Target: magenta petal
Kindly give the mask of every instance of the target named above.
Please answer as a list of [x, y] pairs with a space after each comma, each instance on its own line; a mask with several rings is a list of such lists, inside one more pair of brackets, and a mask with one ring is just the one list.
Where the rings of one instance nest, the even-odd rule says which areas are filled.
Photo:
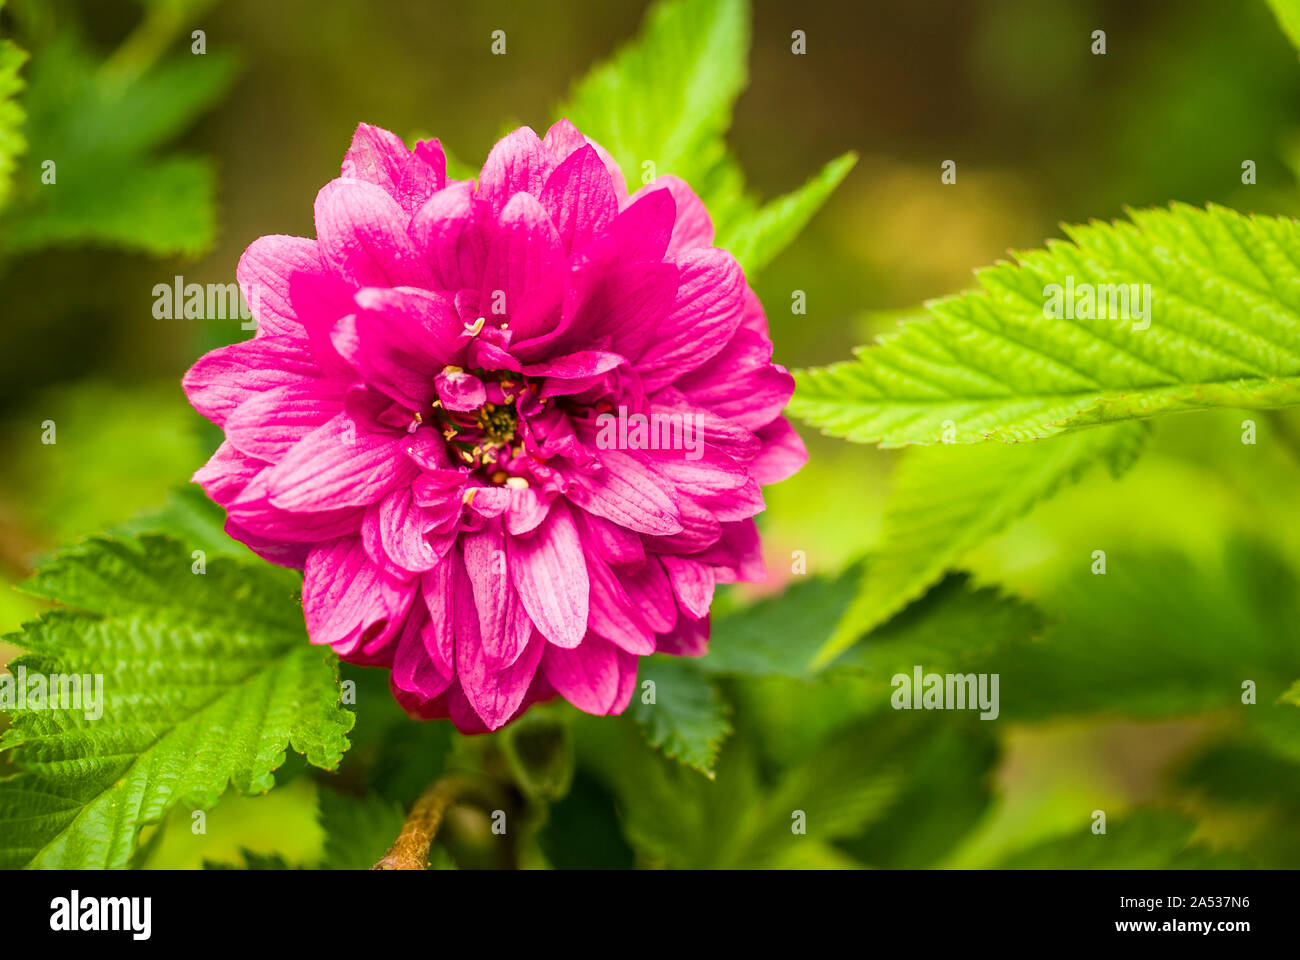
[[578, 250], [606, 228], [618, 211], [618, 202], [611, 177], [594, 148], [584, 145], [566, 158], [549, 177], [540, 194], [540, 200], [557, 229], [560, 240], [566, 253]]
[[371, 651], [396, 634], [416, 592], [412, 585], [397, 584], [385, 578], [368, 557], [358, 537], [348, 537], [329, 542], [312, 550], [307, 559], [303, 584], [303, 606], [308, 632], [313, 643], [330, 645], [341, 655]]
[[343, 404], [343, 385], [335, 381], [310, 380], [282, 385], [258, 394], [242, 403], [226, 421], [225, 430], [228, 440], [243, 453], [273, 463], [278, 462], [297, 442], [341, 412]]
[[714, 565], [716, 581], [720, 583], [741, 581], [760, 582], [766, 578], [766, 571], [761, 552], [761, 545], [756, 526], [753, 520], [742, 521], [722, 524], [721, 535], [716, 543], [694, 555], [694, 559]]
[[412, 288], [364, 288], [356, 293], [357, 313], [352, 327], [356, 339], [351, 345], [342, 336], [337, 345], [341, 353], [362, 375], [367, 382], [414, 411], [423, 410], [434, 397], [433, 377], [447, 365], [459, 361], [463, 353], [463, 324], [448, 301], [436, 294]]
[[456, 655], [457, 675], [467, 701], [489, 730], [495, 730], [510, 720], [523, 701], [536, 672], [543, 654], [548, 645], [539, 634], [534, 633], [521, 655], [509, 666], [495, 667], [486, 659], [481, 643], [464, 642], [461, 633], [462, 622], [467, 622], [460, 613], [461, 589], [457, 587], [457, 618]]
[[340, 414], [303, 438], [266, 474], [271, 504], [281, 509], [315, 511], [370, 504], [400, 484], [411, 482], [418, 470], [404, 453], [405, 435], [371, 432], [361, 427], [347, 414]]
[[733, 336], [740, 325], [744, 311], [745, 279], [739, 263], [726, 251], [709, 249], [694, 251], [683, 256], [678, 263], [680, 272], [675, 303], [656, 331], [646, 348], [634, 363], [648, 393], [673, 382], [684, 372], [701, 366], [719, 353]]
[[779, 415], [794, 392], [794, 380], [784, 367], [771, 363], [771, 343], [747, 328], [741, 328], [711, 362], [689, 371], [675, 380], [674, 385], [692, 404], [708, 409], [718, 416], [730, 419], [751, 430], [756, 430]]
[[418, 286], [427, 280], [428, 273], [406, 230], [409, 218], [396, 201], [380, 187], [360, 180], [336, 179], [321, 189], [315, 202], [315, 220], [320, 250], [325, 262], [344, 280], [359, 286]]
[[642, 620], [626, 591], [608, 564], [593, 554], [588, 554], [587, 563], [590, 586], [590, 602], [589, 627], [591, 631], [609, 640], [630, 653], [647, 656], [655, 651], [654, 634]]
[[214, 502], [223, 507], [238, 497], [253, 479], [270, 464], [244, 454], [228, 441], [223, 441], [205, 464], [196, 471], [192, 478]]
[[678, 618], [677, 602], [669, 579], [658, 557], [648, 556], [645, 564], [633, 571], [622, 573], [621, 582], [634, 607], [654, 632], [661, 633], [670, 630]]
[[242, 294], [257, 322], [257, 335], [303, 336], [332, 324], [335, 319], [350, 309], [351, 291], [327, 269], [314, 239], [274, 235], [257, 238], [242, 254], [236, 270], [236, 277]]
[[201, 414], [220, 426], [238, 405], [260, 393], [278, 386], [317, 379], [323, 374], [305, 338], [267, 336], [216, 349], [204, 355], [183, 376], [182, 385], [190, 402]]
[[446, 409], [458, 412], [474, 411], [483, 406], [487, 399], [485, 385], [478, 377], [459, 369], [444, 370], [435, 375], [434, 384], [438, 399]]
[[534, 131], [526, 126], [517, 129], [496, 143], [488, 155], [480, 175], [477, 196], [489, 203], [494, 211], [501, 211], [516, 194], [524, 191], [536, 198], [554, 169], [555, 163], [549, 151], [545, 149]]
[[512, 536], [521, 536], [532, 531], [545, 519], [550, 507], [550, 502], [533, 488], [517, 489], [511, 488], [511, 500], [506, 513], [507, 532]]
[[622, 565], [638, 565], [646, 559], [641, 537], [637, 534], [599, 516], [580, 510], [575, 514], [582, 531], [584, 543], [607, 563]]
[[637, 199], [649, 192], [658, 189], [667, 189], [673, 196], [676, 214], [671, 236], [666, 253], [667, 257], [674, 258], [690, 250], [713, 247], [714, 227], [703, 203], [686, 182], [673, 175], [664, 175], [638, 190], [631, 199]]
[[586, 632], [589, 608], [589, 585], [582, 545], [577, 528], [567, 507], [560, 501], [555, 501], [547, 516], [531, 536], [508, 539], [507, 546], [511, 576], [524, 607], [545, 638], [554, 644], [565, 647], [577, 647]]
[[413, 604], [394, 645], [391, 682], [399, 689], [415, 693], [427, 700], [442, 694], [450, 683], [455, 673], [430, 657], [425, 642], [425, 634], [432, 628], [426, 606], [419, 602]]
[[710, 631], [710, 622], [707, 616], [698, 620], [680, 616], [673, 630], [656, 638], [659, 652], [677, 656], [698, 657], [706, 654]]
[[618, 164], [607, 150], [594, 141], [583, 135], [568, 119], [561, 119], [549, 128], [543, 139], [543, 143], [558, 163], [566, 159], [574, 152], [585, 146], [591, 146], [597, 153], [611, 179], [616, 198], [620, 204], [627, 198], [628, 192], [624, 176]]
[[654, 190], [634, 200], [612, 220], [607, 230], [597, 239], [600, 245], [617, 251], [618, 258], [625, 263], [641, 260], [656, 262], [664, 258], [672, 232], [675, 216], [675, 202], [670, 190]]
[[680, 513], [673, 499], [673, 486], [643, 460], [618, 450], [604, 450], [599, 455], [606, 469], [592, 477], [576, 473], [570, 476], [569, 498], [587, 512], [604, 518], [632, 531], [655, 535], [670, 535], [682, 529]]
[[413, 215], [436, 192], [444, 189], [446, 182], [446, 157], [438, 139], [419, 142], [409, 158], [399, 183], [396, 197], [406, 214]]
[[779, 417], [757, 431], [757, 435], [763, 446], [759, 454], [749, 467], [756, 481], [762, 484], [776, 483], [793, 475], [805, 464], [808, 458], [807, 450], [800, 436], [784, 417]]
[[679, 607], [692, 618], [699, 619], [707, 615], [713, 599], [715, 583], [712, 568], [705, 564], [683, 557], [665, 555], [660, 558], [678, 601]]
[[385, 495], [381, 500], [367, 507], [365, 523], [375, 525], [382, 550], [391, 561], [408, 572], [423, 572], [432, 569], [439, 560], [439, 556], [429, 542], [426, 533], [431, 524], [423, 509], [415, 503], [411, 486], [401, 486]]
[[505, 538], [498, 523], [493, 523], [476, 532], [463, 535], [464, 562], [478, 615], [480, 636], [484, 657], [489, 666], [500, 668], [515, 662], [522, 653], [532, 633], [533, 627], [511, 583], [508, 569]]
[[588, 635], [575, 649], [568, 649], [548, 644], [542, 659], [542, 668], [548, 681], [566, 699], [584, 712], [597, 715], [608, 714], [618, 698], [621, 684], [620, 667], [617, 648], [607, 641], [594, 635]]
[[428, 625], [422, 633], [426, 654], [436, 670], [450, 678], [454, 673], [454, 625], [455, 621], [454, 588], [457, 579], [456, 573], [463, 561], [459, 553], [453, 550], [447, 557], [421, 579], [421, 591], [429, 617]]
[[445, 290], [458, 290], [470, 286], [477, 287], [487, 255], [486, 235], [477, 216], [472, 182], [466, 181], [450, 186], [434, 194], [412, 217], [409, 232], [417, 248], [425, 253], [435, 287]]
[[357, 128], [341, 168], [341, 177], [363, 180], [381, 187], [396, 199], [397, 185], [402, 177], [411, 152], [399, 136], [389, 131], [369, 124], [361, 123]]
[[521, 308], [529, 292], [537, 288], [564, 263], [564, 251], [554, 225], [536, 198], [526, 193], [517, 193], [505, 205], [490, 241], [480, 286], [480, 308], [494, 316], [510, 317]]

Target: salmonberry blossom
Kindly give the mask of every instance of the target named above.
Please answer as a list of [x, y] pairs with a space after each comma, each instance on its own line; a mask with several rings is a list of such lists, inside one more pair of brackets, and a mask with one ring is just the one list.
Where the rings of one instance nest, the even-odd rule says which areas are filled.
[[466, 733], [496, 729], [557, 693], [590, 714], [620, 713], [633, 696], [639, 658], [654, 652], [695, 657], [705, 652], [714, 584], [765, 577], [754, 518], [764, 507], [759, 485], [785, 479], [803, 464], [807, 452], [781, 412], [794, 387], [788, 372], [774, 363], [765, 317], [735, 258], [714, 246], [711, 218], [686, 182], [666, 175], [631, 195], [610, 154], [562, 120], [541, 138], [524, 126], [494, 145], [476, 182], [449, 180], [439, 141], [423, 141], [412, 150], [389, 131], [362, 124], [335, 178], [315, 198], [315, 239], [266, 235], [247, 247], [236, 276], [258, 323], [255, 338], [205, 354], [183, 378], [192, 405], [224, 430], [225, 441], [194, 478], [228, 514], [226, 531], [272, 562], [304, 570], [302, 600], [309, 637], [351, 663], [388, 667], [394, 696], [415, 717], [448, 717]]

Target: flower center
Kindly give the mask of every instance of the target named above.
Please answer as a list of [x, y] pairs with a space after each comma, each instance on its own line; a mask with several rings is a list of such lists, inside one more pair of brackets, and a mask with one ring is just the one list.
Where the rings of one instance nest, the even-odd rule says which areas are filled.
[[475, 413], [476, 420], [485, 437], [485, 443], [497, 446], [508, 446], [516, 442], [517, 418], [514, 406], [499, 406], [488, 402]]
[[514, 403], [521, 386], [519, 380], [506, 377], [495, 379], [488, 373], [479, 370], [476, 375], [485, 380], [493, 399], [472, 410], [450, 411], [435, 400], [432, 410], [432, 425], [441, 432], [453, 456], [472, 471], [481, 471], [491, 483], [506, 484], [517, 473], [518, 461], [524, 454], [523, 440], [519, 432], [518, 416]]

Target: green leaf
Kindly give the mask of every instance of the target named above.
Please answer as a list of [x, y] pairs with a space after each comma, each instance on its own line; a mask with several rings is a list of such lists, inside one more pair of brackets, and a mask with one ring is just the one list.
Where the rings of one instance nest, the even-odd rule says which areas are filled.
[[497, 739], [516, 783], [527, 796], [543, 800], [558, 800], [567, 793], [572, 780], [574, 765], [573, 749], [567, 724], [543, 709], [532, 711], [499, 732]]
[[857, 163], [857, 154], [848, 152], [826, 164], [819, 173], [797, 190], [770, 201], [757, 211], [718, 237], [717, 245], [731, 251], [749, 275], [757, 273], [792, 242]]
[[282, 870], [303, 869], [290, 864], [283, 855], [277, 853], [265, 854], [246, 849], [240, 849], [241, 863], [220, 862], [206, 859], [203, 864], [203, 870]]
[[1300, 680], [1296, 680], [1288, 690], [1280, 698], [1282, 702], [1297, 706], [1300, 706]]
[[[198, 114], [212, 107], [233, 81], [236, 60], [218, 52], [197, 56], [186, 54], [156, 65], [151, 60], [171, 42], [154, 36], [143, 48], [129, 40], [114, 56], [101, 63], [73, 30], [38, 51], [29, 74], [25, 101], [30, 162], [54, 161], [54, 183], [42, 182], [43, 169], [26, 170], [21, 182], [23, 189], [6, 212], [3, 235], [6, 248], [20, 252], [54, 244], [97, 243], [139, 250], [158, 256], [178, 253], [195, 254], [209, 247], [215, 236], [215, 172], [210, 160], [180, 155], [157, 155], [160, 148], [190, 125]], [[172, 16], [156, 22], [163, 31], [178, 31], [181, 21]]]
[[175, 805], [209, 809], [231, 783], [242, 793], [269, 791], [290, 746], [317, 766], [331, 770], [341, 762], [353, 716], [340, 707], [334, 655], [307, 643], [297, 596], [300, 584], [296, 574], [264, 563], [243, 563], [227, 557], [210, 557], [201, 576], [188, 549], [164, 537], [147, 536], [133, 542], [95, 539], [58, 556], [25, 586], [28, 591], [74, 609], [55, 610], [6, 639], [28, 651], [16, 664], [31, 673], [102, 676], [101, 709], [43, 709], [33, 704], [13, 711], [13, 723], [1, 742], [19, 774], [0, 783], [0, 867], [113, 868], [128, 864], [141, 827], [158, 821]]
[[860, 590], [814, 662], [826, 665], [857, 640], [923, 593], [977, 545], [1029, 511], [1035, 504], [1054, 495], [1063, 486], [1076, 481], [1096, 462], [1109, 460], [1115, 473], [1132, 464], [1146, 434], [1143, 424], [1130, 423], [1064, 436], [1048, 444], [1022, 445], [990, 444], [970, 446], [945, 445], [906, 451], [896, 469], [893, 492], [885, 504], [880, 544], [863, 574]]
[[[1211, 407], [1274, 408], [1300, 402], [1300, 224], [1288, 218], [1246, 217], [1217, 206], [1202, 210], [1178, 204], [1167, 210], [1131, 211], [1132, 222], [1065, 227], [1073, 242], [1050, 242], [1047, 249], [1017, 255], [1018, 265], [1002, 263], [978, 273], [982, 290], [930, 303], [928, 320], [909, 323], [857, 352], [857, 360], [800, 372], [790, 410], [832, 435], [889, 446], [938, 442], [946, 435], [957, 442], [1036, 439], [1099, 424]], [[1084, 285], [1150, 285], [1148, 329], [1135, 319], [1116, 318], [1108, 300], [1105, 319], [1048, 319], [1045, 308], [1047, 285]], [[1130, 318], [1144, 312], [1130, 303]]]
[[211, 555], [224, 554], [255, 562], [257, 557], [243, 544], [230, 537], [225, 531], [226, 512], [217, 505], [195, 484], [170, 490], [161, 508], [144, 512], [123, 523], [110, 528], [107, 535], [120, 538], [152, 533], [170, 536], [191, 550], [202, 550]]
[[568, 101], [555, 111], [555, 116], [567, 118], [612, 153], [632, 190], [652, 177], [669, 174], [685, 179], [707, 207], [719, 246], [731, 250], [751, 278], [795, 238], [857, 161], [851, 152], [831, 161], [804, 186], [759, 208], [756, 199], [747, 193], [743, 173], [725, 142], [734, 104], [746, 84], [750, 10], [747, 0], [664, 0], [652, 7], [638, 37], [576, 84]]
[[[983, 818], [993, 799], [993, 778], [999, 757], [998, 744], [989, 724], [974, 718], [935, 718], [932, 727], [922, 727], [898, 746], [906, 752], [907, 778], [897, 797], [883, 816], [875, 820], [861, 836], [841, 843], [859, 861], [875, 867], [894, 869], [919, 869], [938, 865]], [[879, 723], [892, 725], [896, 717], [884, 714]]]
[[746, 84], [746, 59], [749, 42], [748, 4], [743, 0], [677, 0], [654, 5], [637, 39], [618, 52], [612, 60], [595, 68], [576, 85], [568, 102], [556, 111], [611, 152], [631, 185], [641, 183], [643, 162], [654, 162], [656, 175], [674, 174], [694, 184], [714, 176], [726, 157], [722, 139], [730, 124], [733, 103]]
[[368, 870], [384, 856], [397, 837], [403, 825], [404, 817], [401, 808], [379, 796], [369, 795], [359, 797], [322, 787], [318, 793], [319, 821], [325, 834], [325, 855], [321, 866], [326, 869], [351, 870]]
[[[645, 862], [671, 867], [724, 868], [760, 868], [793, 866], [804, 854], [825, 853], [820, 846], [856, 833], [883, 811], [897, 792], [903, 769], [898, 763], [876, 763], [878, 751], [885, 750], [888, 738], [853, 730], [818, 747], [801, 765], [786, 771], [774, 784], [762, 784], [752, 745], [739, 736], [720, 757], [713, 780], [703, 778], [646, 747], [627, 722], [593, 722], [584, 716], [574, 725], [580, 746], [579, 757], [618, 797], [626, 836]], [[806, 833], [793, 833], [797, 812], [806, 826]], [[818, 851], [804, 851], [804, 845], [818, 846]]]
[[[1300, 671], [1300, 651], [1295, 642], [1295, 624], [1300, 618], [1300, 584], [1282, 559], [1259, 544], [1231, 543], [1223, 555], [1194, 563], [1182, 554], [1129, 554], [1118, 548], [1107, 551], [1106, 574], [1090, 574], [1087, 556], [1080, 559], [1079, 573], [1043, 600], [1060, 619], [1039, 643], [1021, 645], [989, 658], [980, 668], [1000, 674], [1002, 717], [1008, 720], [1031, 720], [1094, 713], [1156, 718], [1225, 708], [1253, 718], [1269, 712], [1290, 713], [1290, 707], [1274, 703]], [[1243, 705], [1243, 683], [1255, 684], [1257, 703]]]
[[11, 188], [11, 181], [17, 165], [17, 159], [26, 149], [26, 142], [22, 131], [25, 115], [17, 96], [23, 90], [23, 81], [19, 73], [27, 58], [26, 53], [9, 40], [0, 40], [0, 210], [6, 205]]
[[1267, 0], [1280, 26], [1295, 48], [1300, 49], [1300, 0]]
[[1002, 869], [1221, 869], [1239, 868], [1245, 865], [1236, 855], [1216, 853], [1191, 842], [1197, 824], [1178, 813], [1155, 810], [1137, 810], [1123, 817], [1108, 820], [1106, 834], [1093, 834], [1089, 825], [1066, 837], [1054, 838], [1008, 856], [997, 866]]
[[[878, 693], [888, 695], [890, 675], [901, 670], [909, 672], [914, 664], [923, 663], [930, 669], [960, 665], [1036, 635], [1042, 629], [1042, 618], [1033, 607], [988, 588], [972, 589], [963, 575], [950, 576], [923, 597], [871, 632], [862, 643], [833, 662], [833, 667], [869, 674], [877, 683]], [[806, 677], [816, 671], [814, 657], [843, 616], [861, 578], [861, 565], [855, 565], [834, 578], [812, 577], [788, 588], [783, 594], [763, 600], [715, 622], [708, 655], [696, 662], [703, 671], [725, 675]]]
[[711, 778], [721, 744], [732, 731], [727, 708], [713, 682], [699, 671], [692, 662], [679, 659], [649, 658], [641, 662], [638, 678], [639, 687], [649, 681], [654, 683], [655, 698], [653, 703], [645, 703], [641, 695], [634, 698], [631, 715], [640, 725], [648, 743], [662, 750], [665, 756], [673, 758]]

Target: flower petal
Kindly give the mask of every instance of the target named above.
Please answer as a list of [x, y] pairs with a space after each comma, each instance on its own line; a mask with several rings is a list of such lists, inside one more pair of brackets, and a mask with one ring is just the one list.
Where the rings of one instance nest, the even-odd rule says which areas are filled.
[[564, 264], [565, 254], [555, 227], [537, 199], [528, 193], [516, 193], [505, 206], [490, 239], [480, 287], [480, 310], [485, 304], [494, 317], [510, 317], [522, 306], [529, 292], [541, 286], [542, 282]]
[[594, 148], [584, 144], [563, 160], [547, 180], [540, 194], [541, 203], [555, 225], [564, 250], [570, 252], [580, 249], [606, 228], [618, 211], [618, 202], [611, 177]]
[[320, 251], [325, 263], [344, 280], [358, 286], [419, 286], [427, 282], [428, 274], [406, 230], [409, 217], [396, 201], [381, 187], [360, 180], [337, 179], [325, 185], [318, 194], [315, 203], [315, 220]]
[[301, 439], [340, 413], [342, 409], [344, 386], [337, 381], [307, 380], [282, 385], [260, 393], [240, 404], [225, 423], [225, 433], [228, 441], [245, 454], [273, 463], [277, 462]]
[[324, 544], [312, 550], [307, 559], [302, 590], [304, 614], [310, 639], [314, 643], [331, 645], [341, 655], [371, 652], [398, 633], [415, 593], [414, 587], [389, 581], [369, 559], [359, 537], [346, 537]]
[[599, 457], [605, 468], [593, 476], [574, 472], [566, 477], [569, 481], [568, 498], [584, 510], [633, 531], [653, 535], [672, 535], [683, 528], [672, 484], [643, 461], [619, 450], [601, 450]]
[[473, 182], [465, 181], [450, 186], [434, 194], [413, 216], [409, 231], [416, 248], [423, 252], [431, 273], [431, 282], [436, 289], [458, 291], [470, 286], [477, 288], [487, 254], [486, 236], [476, 211], [480, 205], [486, 210], [486, 204], [474, 199]]
[[527, 612], [547, 640], [559, 646], [576, 647], [586, 633], [589, 609], [589, 585], [582, 545], [577, 528], [567, 507], [558, 499], [534, 533], [526, 537], [513, 537], [506, 541], [511, 577]]
[[542, 659], [542, 668], [549, 683], [568, 701], [585, 712], [596, 715], [607, 715], [619, 697], [621, 676], [618, 649], [611, 643], [590, 633], [577, 648], [570, 649], [548, 644]]
[[280, 509], [294, 511], [320, 511], [372, 503], [397, 486], [413, 479], [419, 471], [404, 452], [406, 434], [373, 432], [360, 425], [348, 414], [341, 413], [303, 438], [266, 475], [270, 502]]
[[198, 412], [221, 426], [240, 404], [262, 392], [278, 386], [318, 379], [322, 372], [306, 341], [300, 338], [271, 335], [215, 349], [201, 357], [182, 378], [182, 385], [190, 402]]
[[540, 140], [531, 128], [524, 126], [513, 131], [494, 145], [487, 158], [480, 174], [477, 196], [489, 203], [494, 212], [501, 211], [517, 193], [526, 192], [536, 198], [554, 169], [555, 162], [550, 152], [544, 148]]

